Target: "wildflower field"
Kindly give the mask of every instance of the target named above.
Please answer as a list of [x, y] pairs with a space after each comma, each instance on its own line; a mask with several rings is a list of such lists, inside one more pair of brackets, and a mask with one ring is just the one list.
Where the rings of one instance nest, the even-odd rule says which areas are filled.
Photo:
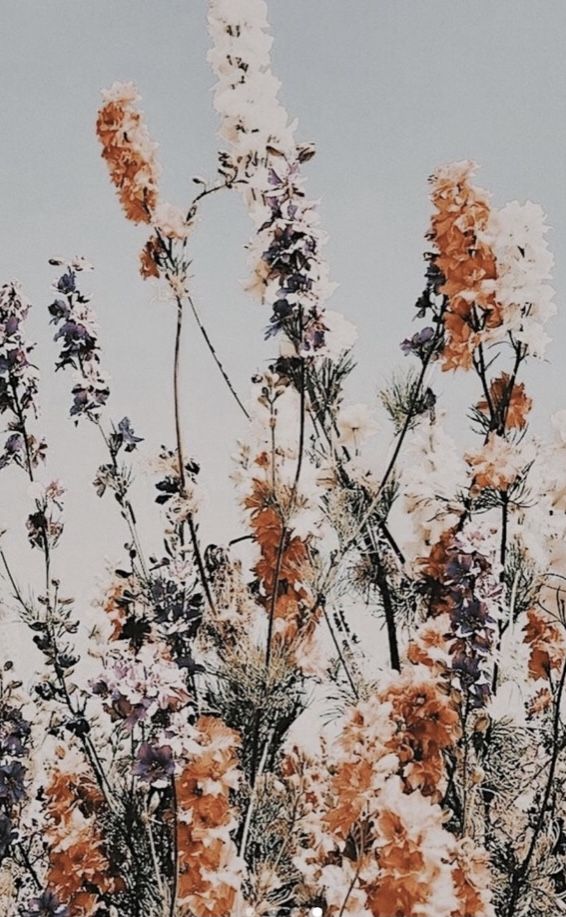
[[[494, 205], [471, 160], [443, 163], [421, 181], [430, 216], [415, 262], [423, 262], [423, 285], [415, 290], [394, 376], [363, 404], [350, 398], [358, 336], [329, 272], [318, 204], [307, 192], [306, 176], [317, 169], [316, 144], [301, 138], [272, 69], [268, 7], [263, 0], [208, 0], [208, 24], [220, 153], [204, 178], [187, 171], [188, 199], [168, 201], [158, 147], [136, 86], [114, 73], [92, 114], [92, 139], [107, 169], [103, 207], [121, 210], [139, 244], [139, 261], [129, 266], [154, 288], [169, 345], [160, 365], [168, 381], [170, 428], [162, 449], [147, 456], [143, 396], [118, 414], [104, 345], [114, 328], [97, 320], [88, 252], [51, 257], [52, 287], [32, 306], [22, 280], [4, 279], [0, 291], [0, 489], [18, 493], [20, 523], [0, 535], [0, 604], [4, 620], [17, 615], [29, 650], [16, 656], [5, 628], [0, 661], [0, 917], [555, 917], [566, 912], [566, 410], [555, 413], [545, 436], [528, 428], [535, 409], [528, 372], [544, 364], [555, 307], [545, 213], [535, 202]], [[100, 593], [93, 608], [75, 593], [60, 553], [66, 537], [66, 487], [54, 462], [30, 317], [39, 312], [50, 329], [52, 371], [65, 380], [67, 423], [97, 457], [89, 474], [98, 502], [109, 505], [122, 550], [95, 570]], [[271, 358], [249, 364], [245, 390], [232, 379], [230, 341], [212, 336], [195, 294], [194, 244], [207, 236], [207, 207], [234, 197], [250, 220], [245, 288], [251, 309], [262, 311]], [[187, 335], [200, 339], [212, 373], [240, 421], [229, 484], [240, 528], [217, 526], [213, 542], [204, 536], [201, 444], [194, 440], [183, 377]], [[473, 400], [443, 399], [443, 391], [465, 377]], [[135, 489], [141, 473], [151, 476], [151, 488]], [[136, 373], [148, 354], [131, 357]], [[26, 538], [25, 561], [14, 545]], [[88, 542], [91, 522], [79, 534]]]

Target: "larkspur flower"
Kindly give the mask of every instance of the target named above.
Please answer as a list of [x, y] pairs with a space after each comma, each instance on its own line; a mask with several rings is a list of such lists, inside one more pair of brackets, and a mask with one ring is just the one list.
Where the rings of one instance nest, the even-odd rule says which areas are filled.
[[168, 784], [175, 771], [175, 765], [171, 748], [167, 746], [154, 746], [146, 742], [139, 747], [135, 766], [133, 772], [137, 777], [157, 788], [162, 788]]
[[157, 204], [158, 192], [159, 168], [156, 161], [156, 144], [152, 141], [142, 115], [137, 106], [139, 96], [133, 83], [124, 84], [116, 83], [110, 89], [103, 92], [103, 104], [99, 111], [97, 121], [97, 134], [102, 146], [102, 155], [107, 163], [111, 179], [115, 186], [126, 217], [136, 223], [151, 223], [151, 213]]

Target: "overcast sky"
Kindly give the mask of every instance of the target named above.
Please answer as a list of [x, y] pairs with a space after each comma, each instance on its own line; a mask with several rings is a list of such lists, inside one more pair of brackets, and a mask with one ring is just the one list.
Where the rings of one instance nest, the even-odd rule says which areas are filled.
[[[423, 286], [423, 238], [429, 213], [427, 177], [438, 164], [468, 157], [482, 165], [477, 181], [492, 191], [496, 206], [513, 199], [538, 201], [548, 214], [557, 264], [555, 278], [559, 315], [552, 324], [551, 363], [529, 368], [528, 385], [537, 400], [535, 424], [543, 428], [551, 412], [565, 406], [566, 185], [565, 181], [566, 5], [560, 0], [273, 0], [269, 4], [274, 37], [274, 70], [283, 83], [282, 101], [299, 118], [301, 139], [317, 141], [318, 154], [308, 167], [310, 193], [320, 200], [333, 278], [340, 284], [331, 304], [357, 324], [360, 335], [352, 397], [369, 401], [402, 357], [397, 344], [411, 329], [413, 305]], [[212, 106], [205, 0], [0, 0], [4, 37], [0, 65], [0, 280], [19, 279], [35, 305], [29, 335], [40, 342], [39, 360], [43, 373], [41, 426], [50, 443], [49, 473], [68, 485], [66, 534], [58, 557], [61, 578], [87, 602], [97, 579], [104, 582], [104, 561], [118, 561], [122, 539], [112, 501], [98, 501], [90, 482], [102, 454], [93, 428], [75, 428], [67, 418], [71, 377], [50, 373], [55, 353], [46, 313], [53, 270], [47, 263], [49, 256], [85, 254], [97, 271], [86, 278], [98, 315], [106, 367], [112, 375], [111, 415], [117, 420], [127, 413], [146, 442], [140, 451], [136, 500], [151, 508], [151, 479], [142, 469], [161, 442], [173, 444], [169, 386], [174, 314], [137, 275], [137, 255], [145, 233], [125, 221], [110, 187], [93, 130], [101, 89], [116, 80], [137, 82], [152, 135], [159, 141], [165, 195], [181, 206], [192, 196], [192, 175], [214, 176], [217, 122]], [[244, 245], [251, 228], [236, 193], [207, 201], [194, 242], [194, 287], [197, 304], [238, 389], [246, 396], [249, 376], [268, 359], [262, 337], [267, 315], [243, 295], [239, 282], [246, 274]], [[185, 341], [184, 420], [189, 449], [202, 462], [209, 495], [204, 521], [206, 540], [223, 541], [242, 532], [226, 476], [241, 421], [194, 328], [189, 325]], [[24, 581], [37, 575], [22, 534], [28, 496], [24, 475], [10, 471], [0, 474], [2, 527], [11, 527], [5, 543]], [[451, 409], [466, 410], [466, 384], [443, 376], [436, 382]], [[151, 510], [141, 518], [151, 530]]]

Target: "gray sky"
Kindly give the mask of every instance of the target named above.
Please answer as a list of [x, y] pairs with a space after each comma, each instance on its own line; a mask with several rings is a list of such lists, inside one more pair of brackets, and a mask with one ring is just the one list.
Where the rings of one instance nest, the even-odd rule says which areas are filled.
[[[414, 303], [423, 286], [423, 239], [429, 212], [426, 178], [437, 165], [452, 159], [474, 158], [482, 166], [477, 181], [492, 191], [496, 206], [514, 199], [539, 201], [549, 216], [559, 314], [548, 330], [555, 339], [548, 355], [553, 362], [528, 369], [529, 390], [537, 397], [537, 424], [544, 426], [551, 411], [566, 406], [564, 365], [566, 262], [565, 119], [566, 57], [563, 51], [566, 5], [558, 0], [270, 0], [275, 72], [283, 82], [282, 101], [300, 123], [300, 138], [317, 142], [318, 155], [308, 167], [310, 194], [320, 199], [333, 277], [340, 285], [331, 303], [357, 324], [360, 336], [352, 396], [369, 401], [395, 365], [404, 361], [397, 344], [410, 330]], [[137, 276], [137, 255], [145, 234], [124, 219], [108, 181], [93, 129], [101, 90], [116, 80], [137, 82], [152, 135], [160, 143], [164, 193], [180, 206], [193, 194], [192, 174], [214, 176], [217, 122], [212, 106], [205, 0], [0, 0], [4, 38], [0, 66], [0, 279], [19, 278], [35, 305], [29, 335], [39, 341], [44, 413], [41, 424], [50, 441], [50, 474], [69, 485], [66, 538], [59, 553], [60, 575], [75, 591], [84, 579], [88, 596], [105, 556], [118, 560], [122, 539], [112, 501], [98, 501], [90, 483], [101, 454], [94, 430], [85, 425], [77, 431], [67, 419], [71, 378], [49, 372], [55, 353], [46, 313], [53, 270], [46, 262], [51, 255], [85, 254], [97, 268], [86, 279], [98, 314], [105, 364], [113, 379], [112, 417], [128, 414], [146, 442], [138, 457], [142, 466], [162, 441], [172, 445], [169, 369], [175, 316]], [[243, 295], [238, 281], [246, 277], [244, 244], [252, 230], [237, 194], [213, 197], [205, 206], [194, 242], [195, 298], [237, 387], [247, 396], [247, 379], [269, 354], [261, 338], [267, 314]], [[242, 532], [226, 477], [241, 421], [193, 326], [186, 325], [184, 386], [186, 435], [190, 450], [204, 463], [209, 495], [204, 535], [217, 542]], [[2, 520], [18, 531], [5, 542], [26, 581], [36, 575], [21, 528], [27, 502], [24, 476], [10, 470], [0, 477]], [[466, 383], [444, 377], [436, 381], [450, 405], [466, 409]], [[150, 506], [153, 496], [149, 477], [139, 471], [136, 500]], [[141, 513], [149, 529], [154, 517]]]

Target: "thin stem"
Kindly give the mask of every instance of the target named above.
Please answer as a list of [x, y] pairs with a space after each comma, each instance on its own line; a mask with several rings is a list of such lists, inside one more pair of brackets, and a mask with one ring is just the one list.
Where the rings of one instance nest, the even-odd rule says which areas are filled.
[[251, 819], [257, 795], [257, 781], [263, 773], [267, 759], [268, 750], [272, 740], [273, 734], [273, 729], [269, 735], [266, 741], [251, 794], [246, 814], [239, 851], [239, 856], [244, 858], [246, 850], [248, 837], [251, 824]]
[[566, 663], [564, 663], [555, 698], [553, 721], [553, 751], [542, 803], [526, 857], [522, 863], [515, 871], [512, 880], [511, 895], [507, 913], [507, 917], [511, 917], [515, 913], [516, 907], [522, 887], [528, 877], [529, 868], [533, 856], [549, 802], [561, 747], [559, 737], [561, 721], [560, 717], [562, 700], [566, 679]]
[[359, 694], [351, 675], [332, 625], [330, 621], [326, 607], [326, 603], [319, 600], [319, 604], [322, 608], [324, 617], [326, 622], [340, 661], [356, 700], [359, 700]]
[[[183, 300], [178, 294], [176, 298], [177, 308], [177, 314], [174, 350], [173, 377], [174, 417], [179, 473], [180, 494], [183, 499], [187, 500], [186, 477], [182, 440], [180, 402], [180, 360], [183, 319]], [[208, 581], [198, 541], [197, 532], [192, 513], [187, 513], [187, 521], [195, 560], [201, 583], [209, 606], [212, 612], [215, 613], [215, 605]]]
[[406, 437], [410, 429], [414, 419], [416, 406], [418, 402], [426, 374], [434, 352], [434, 348], [432, 344], [423, 359], [419, 375], [415, 384], [414, 393], [394, 450], [380, 483], [377, 494], [379, 496], [388, 482], [394, 470]]
[[266, 642], [265, 667], [266, 671], [266, 679], [269, 672], [271, 659], [273, 631], [276, 607], [283, 556], [288, 533], [287, 527], [283, 525], [278, 548], [270, 604], [267, 635]]
[[[148, 572], [140, 537], [137, 528], [137, 523], [135, 514], [130, 500], [120, 493], [116, 492], [117, 499], [122, 511], [121, 514], [125, 521], [138, 557], [144, 577], [148, 579]], [[115, 473], [118, 474], [119, 470], [114, 449], [110, 446], [110, 440], [100, 420], [96, 419], [95, 423], [107, 448], [112, 465]]]
[[187, 300], [196, 323], [215, 362], [228, 389], [242, 412], [249, 422], [250, 416], [232, 383], [220, 359], [198, 312], [191, 295], [187, 293]]
[[178, 822], [178, 807], [176, 786], [174, 774], [171, 781], [173, 823], [173, 868], [170, 910], [170, 917], [175, 917], [178, 881], [179, 855]]
[[19, 401], [17, 386], [16, 382], [13, 377], [10, 377], [10, 383], [12, 388], [15, 412], [19, 423], [20, 431], [23, 437], [26, 456], [26, 471], [31, 482], [34, 482], [33, 466], [30, 443], [25, 421], [25, 416]]
[[[502, 502], [501, 511], [501, 533], [500, 556], [501, 571], [500, 578], [503, 588], [505, 588], [505, 569], [507, 549], [508, 531], [508, 496], [504, 492], [501, 496]], [[495, 693], [497, 688], [499, 675], [499, 667], [498, 658], [501, 651], [502, 639], [505, 628], [505, 623], [501, 620], [498, 623], [498, 629], [497, 640], [495, 650], [496, 651], [495, 658], [492, 682], [492, 693]]]

